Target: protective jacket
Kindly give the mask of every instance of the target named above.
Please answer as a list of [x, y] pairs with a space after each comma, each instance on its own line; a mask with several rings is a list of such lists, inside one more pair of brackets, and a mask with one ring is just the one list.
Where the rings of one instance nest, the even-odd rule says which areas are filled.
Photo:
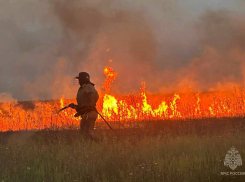
[[87, 114], [87, 117], [97, 118], [97, 113], [95, 109], [96, 109], [96, 104], [99, 98], [98, 92], [96, 90], [94, 86], [94, 84], [90, 83], [85, 83], [87, 84], [83, 84], [79, 89], [77, 95], [77, 104], [78, 102], [77, 112], [83, 117], [84, 114]]

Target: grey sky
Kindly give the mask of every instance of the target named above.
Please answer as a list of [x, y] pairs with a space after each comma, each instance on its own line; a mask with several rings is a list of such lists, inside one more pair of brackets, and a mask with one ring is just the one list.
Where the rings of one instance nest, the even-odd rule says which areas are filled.
[[[119, 74], [112, 90], [116, 92], [130, 92], [139, 88], [141, 81], [145, 81], [150, 91], [173, 91], [168, 88], [179, 89], [176, 85], [183, 85], [179, 72], [188, 72], [189, 67], [193, 66], [193, 60], [197, 57], [205, 57], [207, 47], [216, 49], [218, 56], [222, 52], [230, 52], [234, 49], [238, 51], [243, 50], [243, 40], [239, 38], [243, 36], [245, 5], [243, 0], [178, 0], [146, 0], [128, 1], [72, 0], [68, 2], [60, 0], [23, 0], [19, 1], [15, 0], [8, 1], [0, 0], [0, 93], [8, 93], [17, 99], [25, 100], [58, 98], [64, 95], [69, 98], [74, 98], [77, 87], [77, 83], [72, 78], [81, 71], [86, 71], [90, 73], [92, 79], [100, 91], [104, 79], [103, 68], [108, 65], [112, 65]], [[201, 89], [214, 87], [228, 76], [232, 82], [243, 82], [242, 74], [225, 71], [216, 76], [217, 80], [206, 80], [196, 73], [194, 77], [187, 75], [186, 79], [195, 82], [196, 89]], [[232, 41], [226, 37], [231, 37], [240, 41]], [[234, 68], [241, 66], [229, 62]], [[217, 19], [218, 23], [213, 23], [211, 19]], [[109, 64], [108, 59], [113, 59], [113, 63]], [[134, 74], [134, 78], [125, 76]], [[233, 31], [240, 32], [235, 35]], [[153, 71], [156, 75], [150, 75]], [[164, 76], [164, 80], [158, 78]], [[201, 83], [205, 87], [200, 87]], [[109, 52], [105, 51], [110, 48]]]
[[208, 9], [214, 10], [225, 9], [236, 11], [242, 11], [245, 9], [241, 6], [240, 5], [242, 4], [242, 0], [179, 0], [180, 3], [182, 7], [190, 11], [191, 12], [201, 14], [199, 13], [203, 13]]

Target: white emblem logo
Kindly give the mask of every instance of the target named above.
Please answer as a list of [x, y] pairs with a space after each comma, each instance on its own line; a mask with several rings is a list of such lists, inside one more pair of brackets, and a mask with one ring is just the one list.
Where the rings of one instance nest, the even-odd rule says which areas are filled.
[[236, 147], [232, 147], [227, 153], [225, 157], [224, 164], [225, 166], [229, 167], [233, 170], [237, 168], [237, 166], [242, 166], [242, 159], [239, 153], [235, 148]]

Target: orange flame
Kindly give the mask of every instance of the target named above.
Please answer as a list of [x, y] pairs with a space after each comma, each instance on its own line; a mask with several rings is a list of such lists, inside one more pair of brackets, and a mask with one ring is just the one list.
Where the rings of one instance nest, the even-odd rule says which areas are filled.
[[105, 92], [106, 94], [110, 93], [111, 83], [116, 79], [117, 73], [113, 71], [114, 70], [110, 67], [106, 67], [104, 70], [104, 74], [106, 75], [106, 79], [103, 85], [104, 90], [105, 88]]
[[[111, 67], [107, 67], [103, 70], [106, 77], [103, 87], [105, 90], [105, 94], [100, 96], [97, 107], [98, 111], [109, 121], [132, 121], [155, 120], [199, 118], [220, 117], [239, 117], [245, 115], [245, 90], [234, 90], [234, 92], [226, 92], [222, 91], [211, 93], [199, 93], [180, 94], [176, 93], [168, 96], [146, 94], [146, 86], [145, 82], [142, 82], [142, 87], [138, 95], [114, 95], [110, 93], [111, 84], [116, 78], [117, 74]], [[35, 107], [32, 109], [24, 109], [16, 102], [0, 104], [0, 131], [17, 130], [28, 130], [49, 128], [53, 129], [66, 128], [78, 128], [80, 118], [75, 118], [74, 115], [75, 114], [74, 110], [70, 109], [65, 110], [56, 115], [52, 115], [53, 111], [57, 110], [74, 101], [75, 100], [66, 100], [63, 95], [59, 102], [35, 102]], [[97, 121], [101, 121], [100, 117]]]

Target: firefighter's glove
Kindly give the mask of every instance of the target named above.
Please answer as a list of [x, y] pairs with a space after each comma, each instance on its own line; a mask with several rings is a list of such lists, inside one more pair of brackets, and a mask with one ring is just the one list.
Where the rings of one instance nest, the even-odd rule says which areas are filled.
[[73, 116], [75, 117], [79, 117], [80, 115], [81, 114], [77, 113]]
[[83, 107], [79, 109], [76, 109], [77, 113], [79, 113], [81, 115], [85, 114], [87, 111], [88, 113], [88, 111], [87, 107]]
[[76, 110], [78, 114], [79, 113], [81, 115], [82, 115], [88, 112], [93, 111], [97, 111], [96, 108], [97, 107], [91, 106], [85, 106], [81, 108], [77, 108]]

